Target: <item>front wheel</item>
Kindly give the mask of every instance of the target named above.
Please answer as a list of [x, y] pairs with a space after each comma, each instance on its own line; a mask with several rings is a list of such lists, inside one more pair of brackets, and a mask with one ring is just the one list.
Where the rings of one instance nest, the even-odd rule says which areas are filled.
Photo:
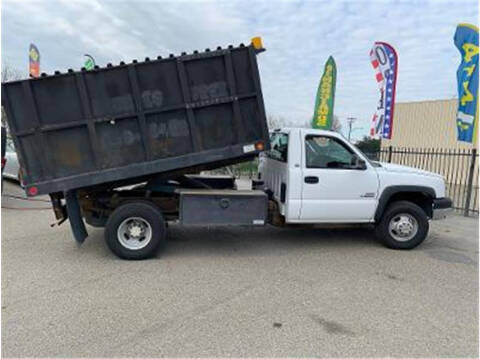
[[134, 259], [138, 260], [153, 257], [164, 244], [166, 240], [166, 228], [165, 221], [159, 209], [153, 204], [143, 201], [138, 201], [124, 204], [118, 207], [110, 216], [106, 224], [105, 231], [105, 237], [108, 247], [119, 257], [125, 259]]
[[414, 248], [424, 241], [428, 233], [429, 227], [428, 217], [421, 207], [411, 202], [405, 201], [399, 201], [391, 204], [386, 210], [376, 228], [376, 234], [379, 240], [386, 246], [393, 249], [410, 249]]

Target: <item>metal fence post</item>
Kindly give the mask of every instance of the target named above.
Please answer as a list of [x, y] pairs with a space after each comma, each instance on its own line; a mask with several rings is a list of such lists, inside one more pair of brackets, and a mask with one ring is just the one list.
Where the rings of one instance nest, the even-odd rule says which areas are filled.
[[388, 157], [387, 162], [390, 163], [391, 163], [392, 157], [392, 151], [393, 149], [391, 145], [388, 148]]
[[467, 193], [465, 201], [464, 212], [464, 216], [468, 216], [473, 186], [474, 171], [476, 158], [477, 151], [475, 147], [472, 151], [471, 156], [469, 172], [468, 177]]

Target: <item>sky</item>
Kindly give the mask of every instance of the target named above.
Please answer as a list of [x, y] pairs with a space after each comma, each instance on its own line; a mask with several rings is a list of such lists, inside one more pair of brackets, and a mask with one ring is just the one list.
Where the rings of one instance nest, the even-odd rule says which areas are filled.
[[290, 125], [304, 125], [311, 121], [317, 88], [327, 58], [332, 54], [337, 64], [337, 83], [335, 99], [335, 113], [341, 121], [346, 132], [346, 117], [357, 117], [352, 136], [357, 138], [366, 135], [379, 98], [379, 94], [369, 56], [374, 41], [388, 42], [396, 49], [398, 56], [397, 102], [456, 98], [456, 70], [460, 62], [460, 56], [452, 41], [456, 25], [463, 22], [478, 24], [478, 2], [474, 0], [446, 1], [442, 0], [418, 1], [411, 0], [289, 1], [231, 1], [75, 0], [3, 0], [1, 16], [1, 52], [2, 62], [24, 73], [28, 73], [28, 48], [30, 43], [36, 43], [41, 55], [41, 72], [66, 71], [69, 67], [79, 71], [85, 61], [84, 54], [91, 54], [99, 66], [161, 55], [176, 54], [220, 46], [248, 44], [253, 36], [261, 36], [266, 52], [260, 54], [258, 59], [264, 100], [267, 114], [282, 118]]

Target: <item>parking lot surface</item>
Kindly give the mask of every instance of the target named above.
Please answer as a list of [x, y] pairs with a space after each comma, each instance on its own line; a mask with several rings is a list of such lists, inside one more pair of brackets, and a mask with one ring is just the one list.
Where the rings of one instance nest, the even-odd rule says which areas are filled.
[[123, 261], [111, 254], [103, 240], [103, 230], [88, 227], [90, 236], [80, 248], [73, 241], [68, 221], [59, 227], [49, 228], [54, 219], [52, 211], [29, 209], [49, 207], [47, 202], [27, 202], [7, 196], [22, 194], [14, 184], [6, 183], [2, 204], [2, 223], [2, 355], [6, 357], [39, 356], [43, 357], [186, 356], [398, 356], [431, 357], [435, 356], [478, 357], [478, 219], [452, 216], [448, 220], [432, 222], [430, 235], [424, 244], [412, 251], [395, 251], [384, 248], [373, 239], [373, 233], [365, 229], [263, 228], [185, 228], [170, 225], [168, 247], [157, 258], [144, 261]]

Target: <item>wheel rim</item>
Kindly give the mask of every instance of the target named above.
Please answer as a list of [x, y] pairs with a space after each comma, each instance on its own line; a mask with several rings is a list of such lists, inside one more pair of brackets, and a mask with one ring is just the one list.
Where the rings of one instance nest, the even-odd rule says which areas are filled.
[[152, 238], [152, 229], [149, 223], [145, 219], [138, 217], [129, 217], [122, 222], [118, 228], [117, 232], [117, 236], [118, 240], [122, 246], [130, 250], [140, 250], [148, 245]]
[[396, 240], [402, 242], [408, 241], [415, 237], [418, 231], [418, 221], [411, 215], [407, 213], [401, 213], [393, 216], [390, 221], [389, 226], [389, 234]]

